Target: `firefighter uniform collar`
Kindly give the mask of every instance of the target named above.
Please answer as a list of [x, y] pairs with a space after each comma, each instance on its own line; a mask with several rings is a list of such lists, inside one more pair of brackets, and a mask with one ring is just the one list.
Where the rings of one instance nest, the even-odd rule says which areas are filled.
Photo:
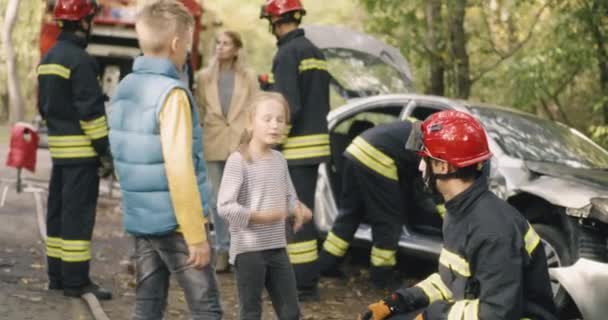
[[286, 43], [287, 43], [293, 39], [304, 36], [305, 34], [304, 30], [300, 28], [298, 28], [286, 34], [278, 40], [277, 45], [280, 46]]
[[158, 74], [170, 77], [176, 79], [180, 79], [180, 74], [176, 67], [172, 61], [166, 58], [161, 58], [144, 56], [140, 56], [135, 59], [133, 66], [133, 71], [137, 73], [144, 74]]
[[85, 38], [76, 35], [75, 33], [71, 32], [62, 31], [59, 36], [58, 39], [60, 41], [67, 41], [75, 44], [83, 49], [87, 47], [87, 42]]
[[487, 178], [483, 174], [478, 178], [477, 178], [471, 186], [467, 189], [450, 200], [445, 203], [445, 206], [449, 215], [453, 217], [461, 217], [467, 214], [470, 210], [471, 205], [475, 203], [488, 189], [488, 185]]

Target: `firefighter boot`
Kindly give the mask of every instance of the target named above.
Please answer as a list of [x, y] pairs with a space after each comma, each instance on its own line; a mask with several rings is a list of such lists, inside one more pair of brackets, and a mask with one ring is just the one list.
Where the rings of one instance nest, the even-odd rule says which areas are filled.
[[321, 276], [332, 278], [345, 278], [345, 274], [339, 267], [343, 259], [335, 256], [329, 253], [324, 250], [321, 250], [319, 258], [319, 268]]
[[85, 294], [88, 293], [95, 295], [98, 300], [111, 300], [112, 296], [111, 292], [107, 291], [107, 290], [100, 287], [96, 284], [92, 282], [83, 287], [77, 288], [64, 288], [64, 296], [71, 297], [80, 297]]
[[373, 265], [370, 269], [370, 278], [373, 286], [379, 289], [387, 289], [393, 291], [399, 288], [401, 283], [398, 278], [398, 274], [394, 271], [394, 267], [373, 267]]

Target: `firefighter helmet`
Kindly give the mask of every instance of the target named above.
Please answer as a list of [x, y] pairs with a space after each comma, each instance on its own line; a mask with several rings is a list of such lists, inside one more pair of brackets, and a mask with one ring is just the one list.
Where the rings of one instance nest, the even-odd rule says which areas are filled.
[[422, 157], [429, 157], [445, 161], [457, 168], [461, 168], [480, 163], [490, 158], [492, 155], [490, 151], [485, 131], [481, 123], [472, 116], [463, 112], [451, 110], [436, 113], [427, 118], [424, 122], [414, 125], [414, 129], [407, 143], [407, 148], [416, 150]]
[[53, 16], [56, 20], [73, 21], [78, 21], [90, 16], [94, 15], [98, 7], [96, 0], [57, 0], [54, 9]]
[[302, 16], [306, 14], [306, 12], [303, 7], [300, 0], [267, 0], [266, 4], [262, 6], [260, 18], [265, 18], [269, 19], [272, 17], [280, 17], [286, 14], [291, 13], [298, 20], [300, 20]]

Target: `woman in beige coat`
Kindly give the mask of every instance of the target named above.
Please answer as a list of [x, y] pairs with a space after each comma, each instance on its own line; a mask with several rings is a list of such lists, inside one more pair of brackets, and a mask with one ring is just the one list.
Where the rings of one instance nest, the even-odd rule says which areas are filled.
[[229, 270], [228, 253], [230, 243], [228, 229], [224, 220], [217, 215], [217, 195], [226, 159], [237, 147], [246, 122], [246, 112], [250, 99], [257, 91], [259, 86], [254, 72], [243, 65], [242, 57], [243, 45], [241, 37], [238, 33], [231, 31], [224, 31], [218, 35], [216, 41], [215, 54], [208, 67], [197, 73], [196, 78], [197, 87], [195, 92], [198, 102], [203, 134], [204, 153], [207, 163], [207, 172], [211, 195], [210, 209], [215, 231], [215, 248], [217, 252], [216, 270], [220, 272]]

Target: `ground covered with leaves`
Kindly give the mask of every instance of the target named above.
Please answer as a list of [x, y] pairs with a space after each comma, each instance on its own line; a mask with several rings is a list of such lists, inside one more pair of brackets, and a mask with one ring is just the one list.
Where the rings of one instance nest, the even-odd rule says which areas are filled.
[[[37, 231], [34, 207], [31, 195], [9, 193], [7, 204], [0, 209], [0, 319], [22, 320], [43, 318], [47, 320], [70, 319], [93, 319], [85, 304], [81, 300], [66, 298], [59, 293], [47, 290], [44, 246]], [[122, 231], [121, 214], [116, 201], [100, 201], [94, 236], [92, 271], [95, 280], [105, 287], [113, 290], [114, 300], [101, 303], [109, 318], [115, 320], [130, 319], [133, 311], [135, 286], [134, 277], [128, 266], [132, 239]], [[352, 261], [346, 265], [347, 276], [345, 279], [323, 279], [321, 283], [321, 302], [302, 304], [303, 319], [355, 319], [358, 313], [364, 310], [366, 305], [382, 297], [386, 292], [371, 288], [365, 264], [360, 261]], [[234, 273], [218, 274], [223, 307], [225, 312], [224, 320], [237, 319], [238, 306]], [[188, 313], [184, 298], [179, 287], [173, 282], [170, 293], [170, 300], [165, 319], [188, 319]], [[267, 296], [264, 300], [264, 319], [275, 319], [270, 302]], [[363, 260], [364, 254], [357, 252], [355, 260]]]

